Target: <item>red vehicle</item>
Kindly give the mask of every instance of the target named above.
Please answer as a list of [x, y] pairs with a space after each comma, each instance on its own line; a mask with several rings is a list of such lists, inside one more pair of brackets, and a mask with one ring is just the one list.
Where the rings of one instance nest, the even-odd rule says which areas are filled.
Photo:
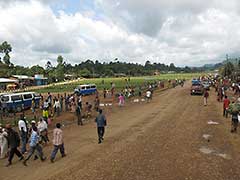
[[191, 95], [203, 95], [204, 91], [204, 86], [199, 82], [192, 82], [191, 90], [190, 91]]

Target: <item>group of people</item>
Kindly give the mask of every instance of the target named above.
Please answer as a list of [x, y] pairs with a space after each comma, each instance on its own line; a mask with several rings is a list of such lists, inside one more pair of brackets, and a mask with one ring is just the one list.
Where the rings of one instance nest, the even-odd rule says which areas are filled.
[[[33, 120], [30, 126], [22, 113], [18, 122], [18, 132], [14, 130], [10, 124], [8, 124], [4, 127], [6, 128], [0, 127], [0, 138], [1, 158], [8, 158], [8, 162], [5, 166], [9, 166], [12, 164], [12, 160], [15, 154], [16, 154], [21, 162], [23, 159], [23, 164], [26, 166], [29, 159], [34, 155], [35, 160], [39, 158], [41, 161], [45, 161], [46, 157], [44, 156], [43, 149], [43, 142], [48, 143], [49, 141], [47, 133], [47, 123], [41, 117], [38, 123]], [[64, 148], [63, 135], [61, 128], [61, 124], [57, 122], [56, 127], [53, 131], [53, 145], [54, 147], [50, 157], [51, 162], [54, 162], [55, 157], [59, 148], [62, 156], [62, 158], [66, 156]], [[30, 149], [27, 151], [27, 147]], [[37, 154], [34, 154], [36, 150]], [[20, 146], [20, 150], [18, 149]]]

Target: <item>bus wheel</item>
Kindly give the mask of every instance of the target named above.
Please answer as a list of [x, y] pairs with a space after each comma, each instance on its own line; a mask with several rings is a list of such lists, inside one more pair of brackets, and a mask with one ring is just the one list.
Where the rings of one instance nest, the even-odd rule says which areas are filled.
[[22, 111], [22, 107], [18, 106], [17, 108], [17, 112], [21, 112]]

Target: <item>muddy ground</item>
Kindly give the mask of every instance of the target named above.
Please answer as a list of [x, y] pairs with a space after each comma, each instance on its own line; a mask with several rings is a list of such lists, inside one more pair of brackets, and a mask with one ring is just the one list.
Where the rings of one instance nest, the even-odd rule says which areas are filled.
[[[108, 107], [106, 113], [108, 124], [106, 131], [105, 139], [103, 144], [97, 144], [97, 137], [95, 124], [92, 119], [85, 122], [84, 127], [78, 126], [74, 123], [63, 128], [65, 137], [65, 145], [67, 157], [63, 158], [58, 154], [55, 164], [50, 163], [49, 159], [45, 162], [29, 160], [28, 167], [24, 167], [22, 163], [15, 158], [12, 166], [8, 168], [4, 167], [6, 160], [0, 160], [0, 180], [16, 180], [20, 179], [29, 180], [37, 179], [62, 180], [82, 179], [91, 180], [116, 180], [121, 179], [134, 180], [139, 179], [150, 180], [154, 179], [161, 180], [183, 180], [187, 179], [200, 180], [240, 180], [240, 165], [239, 160], [240, 142], [240, 138], [239, 134], [230, 134], [230, 119], [222, 118], [222, 104], [216, 101], [216, 96], [213, 89], [210, 93], [210, 97], [207, 108], [203, 106], [203, 98], [200, 96], [190, 96], [189, 90], [191, 85], [186, 83], [186, 86], [155, 93], [153, 99], [150, 103], [129, 103], [124, 107], [121, 108], [116, 106]], [[44, 148], [44, 154], [49, 157], [52, 148], [51, 144]], [[216, 124], [208, 124], [209, 120]]]

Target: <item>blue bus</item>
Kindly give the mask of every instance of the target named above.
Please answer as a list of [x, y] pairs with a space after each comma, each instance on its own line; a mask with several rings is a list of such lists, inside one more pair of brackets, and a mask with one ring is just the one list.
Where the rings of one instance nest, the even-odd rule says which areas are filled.
[[95, 84], [90, 84], [86, 85], [79, 85], [74, 91], [76, 94], [81, 95], [79, 94], [84, 95], [88, 95], [95, 94], [97, 92], [97, 88]]
[[20, 112], [23, 110], [31, 108], [32, 104], [32, 99], [33, 101], [34, 99], [36, 108], [38, 108], [40, 104], [40, 99], [41, 99], [40, 95], [34, 92], [25, 92], [21, 93], [1, 94], [0, 99], [2, 107], [9, 111], [15, 111]]

